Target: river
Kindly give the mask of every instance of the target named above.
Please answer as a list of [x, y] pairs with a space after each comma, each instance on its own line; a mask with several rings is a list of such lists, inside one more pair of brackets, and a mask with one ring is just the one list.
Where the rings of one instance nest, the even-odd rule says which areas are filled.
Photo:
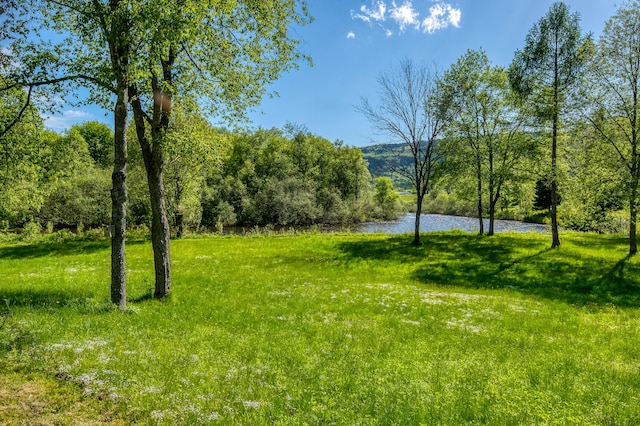
[[[347, 226], [333, 225], [320, 225], [317, 229], [328, 232], [345, 231], [365, 233], [381, 233], [396, 234], [413, 233], [415, 224], [415, 213], [407, 213], [398, 220], [393, 221], [369, 222]], [[473, 233], [478, 233], [478, 218], [432, 214], [422, 214], [421, 219], [421, 232], [457, 230]], [[549, 225], [531, 223], [509, 220], [495, 220], [495, 232], [537, 232], [541, 233], [550, 231]], [[225, 233], [244, 235], [257, 229], [261, 230], [265, 227], [228, 226], [223, 229]], [[311, 228], [307, 226], [278, 226], [269, 228], [277, 231], [282, 230], [288, 230], [292, 228], [303, 231]], [[484, 218], [486, 232], [489, 226], [489, 220]]]
[[[468, 232], [478, 232], [479, 227], [477, 218], [464, 217], [432, 214], [422, 214], [420, 224], [421, 232], [425, 232], [455, 230], [460, 230]], [[353, 232], [400, 234], [413, 232], [415, 225], [415, 213], [409, 213], [402, 216], [399, 220], [382, 222], [369, 222], [354, 226]], [[495, 220], [494, 227], [495, 233], [504, 232], [548, 232], [550, 228], [547, 225], [508, 220]], [[484, 223], [485, 231], [487, 231], [489, 226], [489, 220], [484, 218]]]

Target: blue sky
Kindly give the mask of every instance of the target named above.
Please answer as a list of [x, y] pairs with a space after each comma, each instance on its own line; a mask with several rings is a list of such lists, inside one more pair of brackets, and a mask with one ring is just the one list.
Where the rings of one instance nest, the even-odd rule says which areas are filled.
[[[315, 19], [313, 23], [297, 30], [298, 37], [302, 39], [301, 51], [311, 56], [315, 65], [311, 67], [302, 62], [300, 70], [287, 73], [271, 86], [269, 90], [278, 92], [279, 97], [267, 98], [249, 115], [252, 127], [282, 127], [288, 122], [306, 126], [312, 132], [333, 141], [339, 139], [352, 146], [362, 146], [393, 141], [379, 139], [372, 131], [370, 124], [355, 109], [362, 96], [375, 103], [377, 95], [377, 77], [404, 59], [410, 59], [417, 63], [434, 64], [443, 71], [468, 50], [483, 48], [493, 63], [502, 66], [509, 66], [515, 50], [522, 47], [527, 31], [548, 11], [554, 0], [309, 0], [310, 12]], [[567, 0], [570, 10], [580, 12], [582, 31], [593, 33], [596, 38], [600, 35], [606, 21], [616, 10], [615, 0]], [[112, 116], [94, 107], [66, 108], [62, 113], [48, 119], [45, 124], [50, 128], [59, 131], [76, 122], [96, 120], [111, 124]]]

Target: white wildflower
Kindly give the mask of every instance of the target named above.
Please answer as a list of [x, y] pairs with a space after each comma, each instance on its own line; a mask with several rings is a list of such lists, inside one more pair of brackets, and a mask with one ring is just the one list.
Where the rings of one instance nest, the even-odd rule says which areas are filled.
[[261, 404], [260, 401], [253, 401], [247, 400], [249, 401], [242, 401], [243, 404], [245, 408], [251, 408], [255, 409], [259, 408]]

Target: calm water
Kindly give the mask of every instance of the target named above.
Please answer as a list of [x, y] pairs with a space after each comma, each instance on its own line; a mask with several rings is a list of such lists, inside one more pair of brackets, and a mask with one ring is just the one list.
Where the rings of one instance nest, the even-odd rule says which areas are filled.
[[[459, 230], [470, 232], [478, 232], [478, 219], [476, 218], [430, 214], [422, 214], [420, 224], [421, 232]], [[354, 227], [354, 232], [403, 234], [413, 232], [415, 224], [415, 214], [410, 213], [403, 216], [400, 220], [385, 222], [374, 222], [364, 223], [358, 226]], [[496, 220], [494, 223], [495, 233], [504, 232], [549, 232], [549, 225], [534, 224], [508, 220]], [[485, 218], [484, 222], [485, 232], [489, 229], [489, 220]]]
[[[413, 233], [415, 224], [415, 213], [404, 214], [398, 221], [374, 222], [366, 222], [361, 224], [344, 227], [330, 225], [322, 226], [318, 229], [329, 232], [348, 230], [352, 232], [400, 234]], [[432, 214], [422, 214], [421, 219], [421, 232], [460, 230], [473, 233], [478, 233], [478, 219], [474, 218]], [[506, 220], [495, 220], [495, 232], [548, 232], [550, 226]], [[253, 231], [255, 227], [230, 226], [224, 228], [225, 233], [242, 234]], [[489, 221], [484, 219], [485, 231], [488, 231]], [[292, 228], [288, 226], [270, 228], [278, 230]], [[310, 228], [305, 226], [299, 226], [295, 229], [303, 230]]]

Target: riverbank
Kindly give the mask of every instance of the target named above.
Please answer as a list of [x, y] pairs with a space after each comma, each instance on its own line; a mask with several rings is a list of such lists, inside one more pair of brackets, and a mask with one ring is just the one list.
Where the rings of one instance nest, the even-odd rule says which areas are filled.
[[[640, 373], [637, 368], [640, 339], [640, 260], [627, 256], [626, 238], [565, 233], [561, 249], [549, 250], [548, 235], [508, 233], [489, 238], [458, 232], [424, 233], [422, 246], [413, 248], [407, 235], [305, 233], [301, 235], [206, 236], [172, 241], [173, 295], [163, 303], [150, 299], [154, 265], [149, 241], [131, 241], [127, 247], [129, 309], [124, 315], [109, 305], [109, 240], [0, 245], [0, 299], [5, 300], [0, 331], [0, 364], [6, 391], [0, 394], [0, 408], [25, 395], [26, 384], [46, 380], [51, 395], [62, 395], [53, 414], [33, 391], [31, 402], [12, 410], [0, 410], [0, 423], [14, 424], [25, 418], [45, 424], [100, 411], [95, 424], [135, 422], [139, 424], [371, 424], [465, 424], [543, 424], [552, 416], [558, 424], [633, 424], [640, 416]], [[72, 409], [74, 416], [60, 417]]]

